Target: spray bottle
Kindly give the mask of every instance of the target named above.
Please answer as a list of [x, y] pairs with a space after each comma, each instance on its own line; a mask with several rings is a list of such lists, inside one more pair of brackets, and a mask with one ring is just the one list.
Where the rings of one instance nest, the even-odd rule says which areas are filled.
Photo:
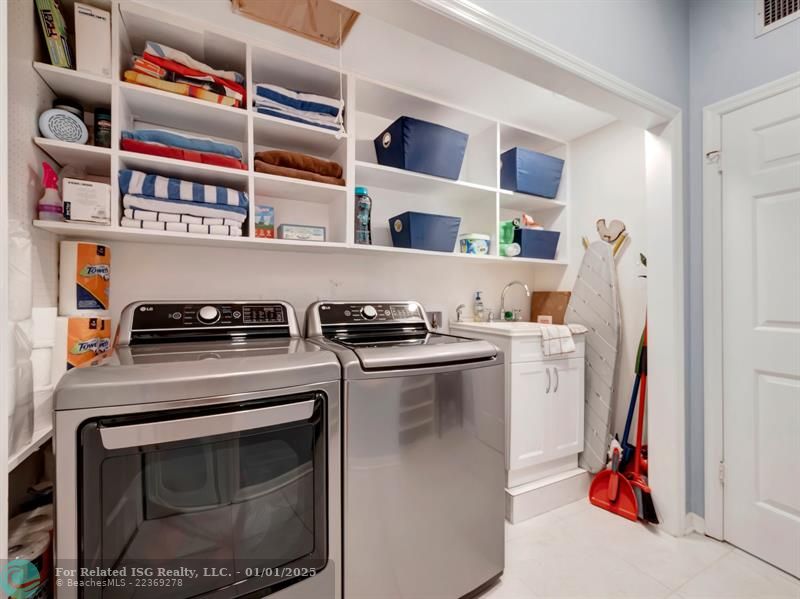
[[42, 162], [42, 184], [44, 188], [44, 192], [38, 203], [38, 214], [40, 220], [59, 221], [63, 221], [63, 203], [58, 190], [58, 175], [47, 162]]

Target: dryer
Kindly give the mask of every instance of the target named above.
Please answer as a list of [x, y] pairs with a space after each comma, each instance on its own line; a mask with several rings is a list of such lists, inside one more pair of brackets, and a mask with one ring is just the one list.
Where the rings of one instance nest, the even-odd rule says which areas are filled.
[[292, 305], [279, 301], [229, 302], [136, 302], [123, 311], [114, 354], [106, 365], [69, 371], [55, 391], [56, 511], [55, 565], [63, 570], [57, 598], [106, 598], [146, 596], [151, 599], [270, 597], [335, 599], [341, 597], [340, 388], [340, 365], [334, 354], [301, 338]]

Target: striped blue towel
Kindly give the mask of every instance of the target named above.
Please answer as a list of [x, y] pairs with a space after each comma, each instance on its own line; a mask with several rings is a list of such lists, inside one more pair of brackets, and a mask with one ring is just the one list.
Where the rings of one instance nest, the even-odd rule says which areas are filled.
[[307, 93], [294, 91], [272, 84], [260, 83], [255, 85], [256, 97], [254, 101], [257, 107], [261, 98], [301, 111], [324, 114], [335, 117], [339, 116], [344, 106], [343, 100]]
[[204, 184], [127, 169], [122, 169], [119, 173], [119, 182], [121, 194], [131, 194], [169, 200], [176, 200], [196, 203], [213, 204], [246, 208], [249, 204], [247, 193], [226, 187]]

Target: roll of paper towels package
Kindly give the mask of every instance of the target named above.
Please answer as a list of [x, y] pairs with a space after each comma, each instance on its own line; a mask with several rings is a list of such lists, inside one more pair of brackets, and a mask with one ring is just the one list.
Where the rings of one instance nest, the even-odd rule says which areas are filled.
[[111, 348], [111, 319], [106, 317], [69, 317], [59, 316], [56, 322], [56, 343], [53, 351], [51, 384], [55, 386], [66, 371], [75, 368], [80, 368], [94, 365]]
[[9, 325], [9, 362], [6, 366], [9, 377], [11, 391], [8, 411], [9, 425], [9, 454], [15, 454], [32, 441], [33, 427], [33, 370], [31, 358], [32, 350], [32, 324], [29, 320]]
[[9, 252], [8, 256], [9, 274], [9, 321], [17, 322], [29, 319], [32, 313], [33, 293], [33, 269], [31, 236], [27, 228], [19, 221], [9, 221], [8, 228], [9, 237], [8, 242]]
[[59, 316], [108, 316], [109, 310], [111, 275], [111, 249], [108, 245], [82, 241], [61, 241], [60, 247], [59, 290]]

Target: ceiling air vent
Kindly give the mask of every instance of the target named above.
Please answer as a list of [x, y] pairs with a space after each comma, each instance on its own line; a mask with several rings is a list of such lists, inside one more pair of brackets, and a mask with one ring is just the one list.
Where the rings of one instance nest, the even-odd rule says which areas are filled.
[[755, 8], [755, 16], [756, 36], [762, 35], [776, 28], [786, 24], [800, 17], [800, 0], [754, 0]]

